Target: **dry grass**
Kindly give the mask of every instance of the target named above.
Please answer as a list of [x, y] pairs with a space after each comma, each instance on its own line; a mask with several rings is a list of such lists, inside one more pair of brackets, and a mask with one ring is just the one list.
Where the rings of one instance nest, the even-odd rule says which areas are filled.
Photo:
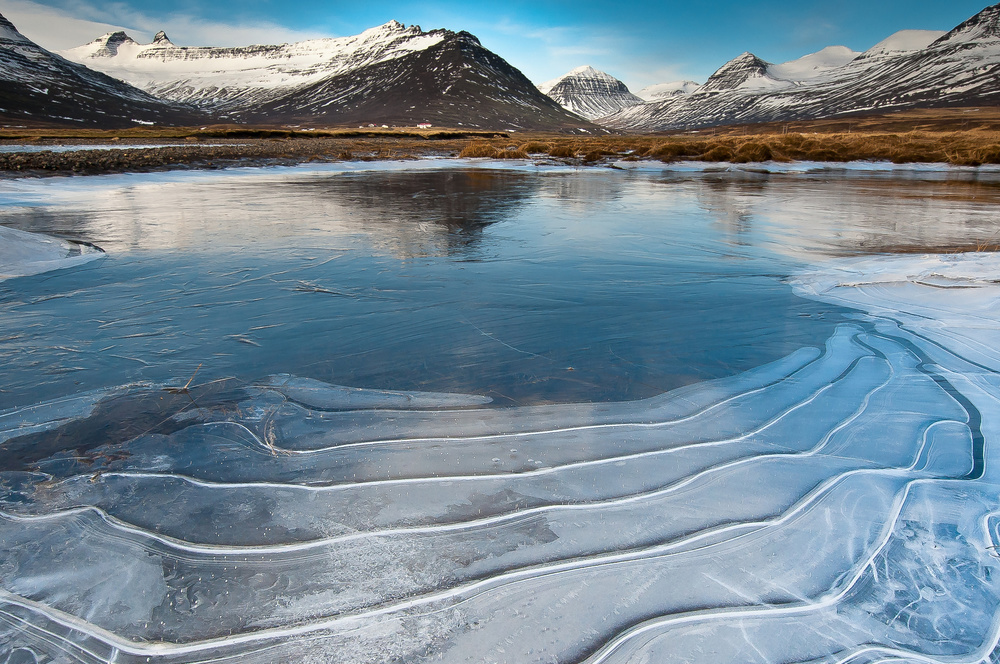
[[521, 145], [519, 148], [522, 152], [529, 154], [547, 154], [550, 149], [550, 144], [538, 141], [531, 141]]
[[[667, 162], [697, 160], [723, 162], [884, 160], [898, 163], [927, 162], [972, 165], [1000, 163], [1000, 108], [989, 113], [933, 112], [894, 114], [890, 117], [721, 128], [665, 135], [635, 135], [569, 136], [560, 133], [522, 132], [515, 134], [438, 129], [425, 131], [336, 129], [307, 131], [271, 127], [141, 128], [120, 131], [0, 128], [0, 143], [81, 144], [116, 142], [123, 144], [183, 143], [181, 147], [64, 153], [0, 154], [0, 172], [106, 172], [190, 167], [209, 168], [239, 164], [415, 158], [425, 156], [454, 156], [496, 159], [544, 159], [587, 165], [642, 159]], [[966, 118], [975, 115], [981, 122], [972, 127]], [[884, 126], [901, 130], [885, 131]]]
[[553, 145], [548, 151], [549, 156], [557, 158], [573, 158], [576, 153], [574, 149], [567, 145]]
[[459, 153], [459, 157], [466, 158], [518, 159], [526, 159], [529, 155], [523, 150], [518, 148], [517, 146], [509, 145], [498, 146], [484, 141], [475, 141], [470, 143]]
[[[652, 138], [648, 136], [614, 136], [575, 138], [554, 138], [545, 142], [549, 157], [564, 160], [572, 159], [591, 164], [608, 160], [641, 158], [667, 162], [696, 160], [700, 161], [746, 163], [773, 161], [824, 161], [843, 162], [861, 160], [888, 161], [896, 163], [912, 163], [931, 162], [965, 165], [1000, 164], [1000, 131], [976, 129], [952, 131], [912, 131], [900, 133], [860, 132], [842, 133], [760, 133], [743, 135], [727, 134], [716, 135], [688, 134]], [[477, 150], [503, 149], [500, 141], [478, 141]], [[534, 153], [540, 150], [543, 141], [523, 143], [521, 152]]]

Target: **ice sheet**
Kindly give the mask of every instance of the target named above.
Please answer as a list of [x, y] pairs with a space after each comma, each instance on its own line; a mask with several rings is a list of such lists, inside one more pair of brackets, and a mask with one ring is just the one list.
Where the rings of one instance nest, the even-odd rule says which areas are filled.
[[23, 276], [28, 276], [52, 270], [67, 268], [94, 260], [103, 256], [103, 251], [96, 247], [68, 241], [41, 234], [0, 226], [0, 280]]
[[[196, 402], [171, 414], [163, 428], [6, 463], [0, 475], [0, 662], [378, 662], [393, 661], [496, 662], [975, 662], [995, 660], [1000, 632], [1000, 506], [996, 443], [1000, 434], [1000, 258], [974, 254], [835, 259], [801, 272], [792, 279], [798, 294], [855, 309], [854, 319], [839, 325], [822, 348], [805, 348], [746, 372], [634, 401], [494, 408], [476, 395], [352, 389], [288, 374], [258, 380], [212, 406]], [[0, 452], [21, 449], [32, 436], [65, 437], [84, 424], [99, 428], [98, 413], [167, 395], [162, 385], [147, 384], [0, 412]], [[168, 393], [184, 400], [183, 381]]]
[[[976, 661], [997, 647], [996, 495], [997, 355], [995, 257], [974, 255], [850, 261], [797, 278], [802, 293], [849, 303], [869, 314], [840, 328], [821, 354], [807, 352], [733, 378], [699, 385], [640, 402], [535, 408], [324, 412], [318, 399], [283, 400], [297, 385], [314, 394], [340, 394], [339, 389], [279, 376], [251, 391], [228, 421], [193, 424], [167, 436], [150, 436], [39, 462], [36, 470], [4, 473], [0, 536], [5, 546], [1, 619], [7, 649], [94, 661], [269, 661], [312, 657], [327, 661], [377, 661], [386, 656], [464, 661], [863, 661], [884, 656], [934, 661]], [[352, 417], [368, 424], [351, 432]]]

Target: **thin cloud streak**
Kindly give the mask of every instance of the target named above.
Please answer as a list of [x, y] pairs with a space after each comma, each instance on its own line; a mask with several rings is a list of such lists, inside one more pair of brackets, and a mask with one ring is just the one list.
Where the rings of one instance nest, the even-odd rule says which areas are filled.
[[67, 9], [50, 7], [28, 0], [5, 0], [3, 14], [26, 36], [47, 49], [58, 51], [86, 43], [110, 31], [123, 30], [139, 42], [148, 42], [157, 31], [164, 30], [177, 45], [210, 46], [237, 46], [291, 42], [328, 36], [310, 31], [293, 30], [274, 23], [261, 22], [236, 24], [206, 21], [196, 16], [178, 15], [159, 17], [134, 10], [121, 3], [98, 6], [78, 1], [70, 3]]

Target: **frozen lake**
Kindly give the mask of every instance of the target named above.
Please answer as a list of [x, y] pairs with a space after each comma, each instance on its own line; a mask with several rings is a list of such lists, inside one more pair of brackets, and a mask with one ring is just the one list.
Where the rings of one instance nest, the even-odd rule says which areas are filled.
[[[0, 181], [0, 217], [13, 277], [0, 281], [0, 662], [674, 662], [989, 662], [1000, 637], [1000, 495], [995, 454], [1000, 428], [1000, 259], [970, 250], [997, 242], [1000, 174], [972, 169], [777, 167], [772, 171], [704, 168], [560, 169], [429, 161]], [[107, 253], [56, 241], [28, 232], [93, 243]]]

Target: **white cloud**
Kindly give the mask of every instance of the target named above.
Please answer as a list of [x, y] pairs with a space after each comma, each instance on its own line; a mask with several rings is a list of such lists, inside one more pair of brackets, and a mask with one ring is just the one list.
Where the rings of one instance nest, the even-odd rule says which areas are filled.
[[177, 45], [236, 46], [255, 44], [268, 44], [299, 41], [328, 35], [293, 30], [271, 23], [249, 23], [231, 24], [205, 21], [195, 16], [177, 15], [162, 17], [148, 15], [118, 3], [103, 3], [99, 6], [79, 0], [71, 0], [62, 7], [56, 8], [28, 0], [4, 0], [0, 12], [17, 27], [22, 34], [49, 50], [60, 50], [84, 44], [112, 30], [124, 30], [140, 42], [148, 42], [157, 31], [164, 30]]
[[57, 10], [25, 0], [5, 0], [0, 11], [23, 34], [48, 50], [58, 50], [80, 45], [109, 31], [121, 29], [121, 26], [70, 17]]

